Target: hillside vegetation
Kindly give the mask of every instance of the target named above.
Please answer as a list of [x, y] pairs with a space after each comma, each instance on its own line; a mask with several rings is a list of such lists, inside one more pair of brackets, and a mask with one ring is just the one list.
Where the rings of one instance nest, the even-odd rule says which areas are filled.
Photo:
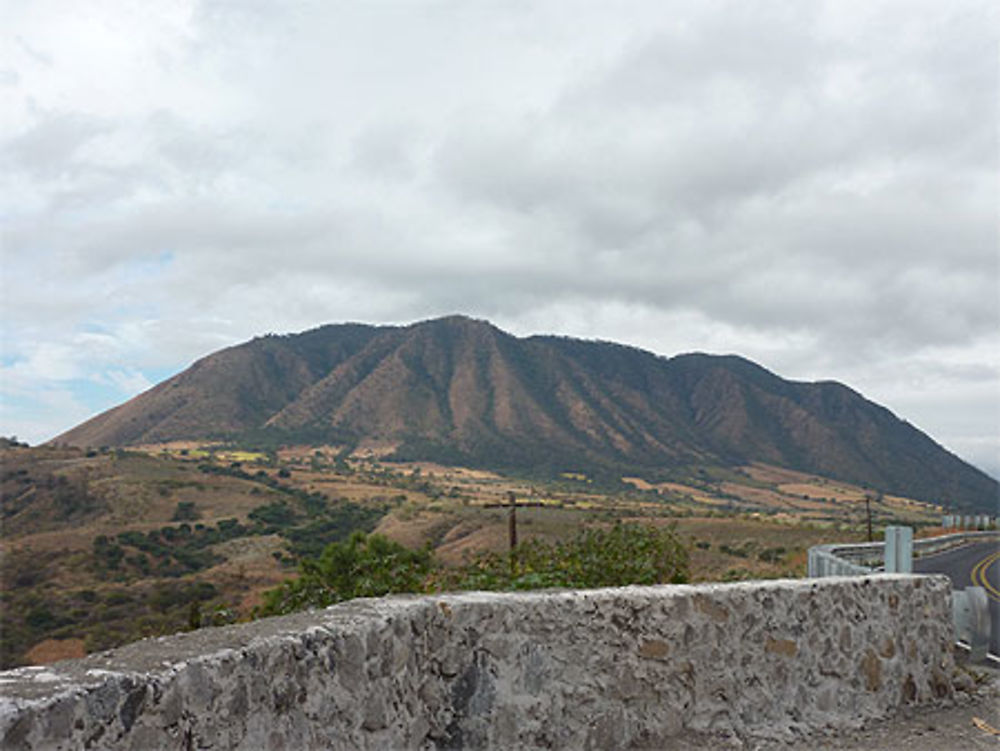
[[[245, 446], [187, 442], [122, 450], [0, 446], [0, 573], [0, 622], [2, 667], [78, 655], [149, 636], [248, 618], [264, 604], [263, 595], [298, 574], [305, 561], [320, 559], [329, 545], [374, 532], [413, 552], [428, 551], [431, 577], [419, 585], [441, 587], [566, 585], [566, 561], [578, 561], [583, 576], [588, 570], [574, 539], [597, 540], [610, 551], [626, 549], [604, 534], [618, 522], [672, 530], [684, 550], [685, 574], [693, 581], [803, 575], [806, 549], [814, 543], [864, 539], [866, 496], [872, 508], [875, 532], [894, 520], [924, 527], [935, 523], [940, 509], [910, 498], [877, 494], [843, 482], [760, 464], [731, 468], [695, 467], [671, 480], [570, 471], [550, 479], [418, 462], [387, 462], [364, 449], [349, 451], [343, 446], [298, 446], [259, 452]], [[506, 563], [509, 509], [504, 506], [511, 491], [517, 498], [518, 533], [525, 552], [517, 569]]]

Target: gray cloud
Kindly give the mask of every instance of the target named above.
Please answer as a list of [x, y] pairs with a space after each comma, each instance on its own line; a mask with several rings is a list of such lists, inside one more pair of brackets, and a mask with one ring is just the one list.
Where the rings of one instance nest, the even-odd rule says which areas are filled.
[[6, 142], [1, 153], [8, 169], [26, 173], [37, 178], [48, 179], [57, 178], [73, 170], [77, 154], [82, 147], [107, 128], [96, 118], [73, 114], [63, 114], [47, 118]]
[[[88, 401], [85, 383], [129, 389], [218, 347], [267, 331], [289, 331], [338, 320], [403, 321], [458, 311], [490, 318], [520, 333], [547, 331], [627, 341], [667, 354], [692, 349], [743, 353], [792, 378], [840, 378], [890, 406], [984, 465], [1000, 454], [999, 419], [982, 402], [1000, 405], [1000, 260], [997, 253], [997, 11], [986, 2], [628, 2], [620, 4], [509, 3], [496, 6], [433, 2], [395, 6], [198, 2], [143, 14], [113, 4], [60, 16], [41, 4], [21, 7], [10, 21], [15, 43], [0, 61], [0, 103], [10, 115], [0, 131], [3, 253], [4, 366], [11, 367], [5, 420], [36, 440], [107, 404]], [[80, 348], [79, 337], [96, 329], [113, 344]], [[113, 18], [123, 34], [108, 38], [104, 15]], [[37, 380], [36, 412], [25, 411]]]

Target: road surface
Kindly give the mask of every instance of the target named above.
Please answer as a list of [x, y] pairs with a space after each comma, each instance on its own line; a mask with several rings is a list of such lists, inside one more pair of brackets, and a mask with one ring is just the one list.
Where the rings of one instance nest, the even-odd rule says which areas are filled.
[[991, 617], [991, 626], [990, 653], [1000, 657], [1000, 544], [995, 540], [966, 545], [941, 553], [914, 559], [913, 566], [914, 573], [942, 573], [948, 575], [951, 580], [954, 589], [963, 589], [970, 586], [979, 586], [985, 589], [989, 602]]

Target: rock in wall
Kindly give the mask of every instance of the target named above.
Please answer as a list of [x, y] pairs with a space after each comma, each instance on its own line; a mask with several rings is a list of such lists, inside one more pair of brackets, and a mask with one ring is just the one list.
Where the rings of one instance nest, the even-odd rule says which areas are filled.
[[358, 600], [319, 611], [148, 640], [87, 658], [0, 673], [0, 734], [3, 749], [67, 748], [178, 749], [610, 748], [661, 747], [674, 737], [792, 738], [814, 730], [847, 728], [890, 713], [904, 703], [925, 703], [951, 696], [952, 637], [948, 581], [942, 577], [875, 576], [864, 577], [521, 593], [479, 593]]

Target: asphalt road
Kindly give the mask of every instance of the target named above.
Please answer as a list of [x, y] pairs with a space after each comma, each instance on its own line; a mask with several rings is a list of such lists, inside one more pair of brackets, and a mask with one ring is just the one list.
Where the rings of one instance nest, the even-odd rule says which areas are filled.
[[989, 601], [991, 616], [991, 630], [990, 651], [993, 655], [1000, 656], [1000, 544], [995, 541], [967, 545], [935, 555], [915, 559], [913, 563], [914, 573], [942, 573], [948, 575], [955, 589], [963, 589], [970, 586], [980, 586], [985, 589]]

